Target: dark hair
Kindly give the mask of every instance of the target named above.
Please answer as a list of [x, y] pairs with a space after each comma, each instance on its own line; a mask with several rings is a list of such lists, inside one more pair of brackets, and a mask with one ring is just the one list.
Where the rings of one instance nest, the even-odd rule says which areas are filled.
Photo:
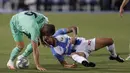
[[51, 35], [53, 35], [55, 32], [55, 26], [52, 24], [47, 24], [43, 27], [46, 28], [47, 31], [46, 32]]
[[45, 24], [41, 30], [42, 31], [40, 31], [43, 36], [48, 36], [49, 34], [49, 36], [54, 34], [55, 32], [55, 26], [52, 24]]
[[52, 24], [45, 24], [41, 30], [40, 31], [40, 39], [42, 44], [45, 45], [45, 42], [43, 40], [43, 36], [52, 36], [55, 32], [55, 26]]

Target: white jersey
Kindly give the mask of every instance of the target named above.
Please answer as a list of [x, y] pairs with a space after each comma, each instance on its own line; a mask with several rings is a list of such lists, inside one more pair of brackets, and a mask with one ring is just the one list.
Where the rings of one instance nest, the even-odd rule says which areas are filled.
[[62, 56], [66, 55], [69, 55], [74, 52], [83, 52], [87, 55], [86, 56], [92, 51], [95, 49], [95, 39], [86, 40], [85, 38], [79, 37], [76, 38], [76, 41], [74, 45], [70, 43], [70, 39], [72, 38], [67, 35], [66, 34], [66, 29], [59, 29], [61, 30], [57, 30], [55, 34], [53, 36], [57, 39], [56, 46], [57, 47], [53, 47], [51, 48], [53, 55], [59, 60], [61, 61], [65, 58]]

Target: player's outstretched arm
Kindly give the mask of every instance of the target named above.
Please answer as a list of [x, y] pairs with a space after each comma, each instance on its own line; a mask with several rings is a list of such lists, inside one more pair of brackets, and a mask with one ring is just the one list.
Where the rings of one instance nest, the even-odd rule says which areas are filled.
[[123, 16], [124, 8], [129, 1], [130, 0], [123, 0], [122, 4], [121, 4], [119, 12], [120, 12], [120, 16], [122, 17]]
[[58, 29], [53, 36], [62, 35], [70, 33], [73, 33], [73, 36], [76, 37], [78, 32], [78, 27], [74, 26], [70, 26], [72, 27]]
[[[52, 54], [53, 52], [53, 56], [57, 57], [56, 58], [64, 68], [75, 68], [77, 66], [74, 64], [69, 64], [65, 61], [63, 56], [53, 51]], [[53, 49], [52, 48], [52, 50], [53, 50]]]
[[39, 54], [38, 43], [37, 43], [33, 41], [31, 41], [33, 47], [33, 51], [34, 61], [38, 70], [43, 71], [47, 70], [46, 69], [40, 66], [39, 59]]
[[65, 29], [67, 29], [67, 33], [71, 33], [72, 32], [74, 37], [76, 37], [78, 32], [78, 27], [76, 26], [72, 26], [67, 28]]
[[74, 44], [75, 42], [75, 38], [77, 35], [78, 31], [78, 27], [74, 26], [70, 26], [72, 27], [65, 28], [67, 29], [67, 33], [71, 33], [72, 31], [73, 35], [71, 38], [71, 44]]

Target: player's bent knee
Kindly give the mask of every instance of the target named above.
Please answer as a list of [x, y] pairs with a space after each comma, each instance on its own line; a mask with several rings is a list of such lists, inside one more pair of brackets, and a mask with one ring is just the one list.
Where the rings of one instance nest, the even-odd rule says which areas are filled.
[[21, 51], [24, 47], [24, 42], [16, 42], [16, 45]]
[[95, 50], [97, 50], [104, 47], [112, 45], [114, 42], [112, 38], [96, 38], [96, 41]]
[[22, 46], [16, 46], [21, 50], [25, 47]]
[[108, 38], [108, 45], [112, 45], [114, 42], [112, 38]]

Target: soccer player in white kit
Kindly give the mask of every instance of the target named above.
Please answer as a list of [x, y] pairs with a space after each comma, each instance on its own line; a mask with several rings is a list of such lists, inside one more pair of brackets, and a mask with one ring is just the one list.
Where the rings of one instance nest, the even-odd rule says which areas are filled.
[[[70, 68], [76, 67], [76, 65], [74, 64], [71, 65], [67, 63], [64, 59], [65, 54], [66, 55], [69, 55], [73, 60], [85, 66], [86, 67], [95, 67], [96, 65], [95, 63], [91, 62], [89, 62], [87, 58], [88, 58], [91, 52], [98, 50], [101, 48], [106, 47], [109, 52], [110, 52], [110, 56], [109, 59], [111, 60], [115, 60], [119, 62], [124, 62], [124, 59], [123, 59], [117, 55], [115, 50], [114, 41], [110, 38], [95, 38], [87, 40], [85, 38], [81, 37], [76, 37], [77, 33], [75, 32], [77, 32], [77, 28], [73, 26], [73, 27], [68, 28], [64, 28], [57, 30], [53, 36], [44, 38], [44, 40], [46, 43], [46, 45], [50, 47], [53, 55], [56, 57], [63, 67]], [[72, 32], [75, 34], [71, 37], [70, 37], [66, 34], [69, 33]]]

